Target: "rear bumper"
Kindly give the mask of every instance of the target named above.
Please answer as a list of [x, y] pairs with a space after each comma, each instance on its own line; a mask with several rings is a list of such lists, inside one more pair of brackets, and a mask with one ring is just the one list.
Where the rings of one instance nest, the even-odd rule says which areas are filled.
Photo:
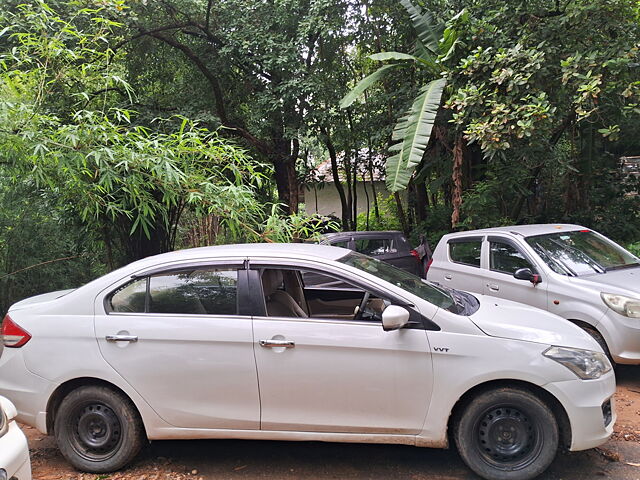
[[[579, 379], [561, 382], [556, 382], [545, 385], [545, 388], [557, 398], [565, 408], [571, 428], [571, 438], [570, 451], [584, 450], [596, 447], [606, 442], [612, 434], [616, 418], [615, 407], [613, 400], [616, 386], [614, 373], [611, 371], [599, 379], [593, 380], [583, 380]], [[609, 400], [611, 404], [610, 415], [607, 408]]]
[[5, 470], [9, 479], [24, 480], [31, 480], [31, 469], [29, 457], [29, 452], [26, 438], [23, 433], [19, 428], [15, 421], [10, 424], [8, 432], [0, 439], [0, 468]]
[[0, 357], [0, 395], [7, 397], [16, 407], [18, 411], [17, 420], [25, 424], [38, 428], [42, 433], [46, 433], [46, 426], [43, 421], [37, 422], [38, 418], [44, 419], [44, 415], [38, 415], [46, 411], [48, 395], [54, 386], [51, 382], [33, 373], [27, 369], [20, 349], [5, 349]]

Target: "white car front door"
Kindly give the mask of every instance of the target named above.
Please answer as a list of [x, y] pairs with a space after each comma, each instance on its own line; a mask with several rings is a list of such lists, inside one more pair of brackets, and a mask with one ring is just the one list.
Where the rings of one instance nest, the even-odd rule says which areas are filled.
[[[488, 236], [485, 244], [488, 257], [486, 270], [483, 269], [485, 274], [484, 290], [485, 294], [526, 304], [546, 310], [548, 309], [547, 290], [549, 280], [540, 274], [540, 269], [529, 255], [515, 242], [509, 238], [497, 236]], [[514, 273], [521, 268], [528, 268], [535, 274], [540, 275], [540, 283], [535, 284], [529, 281], [515, 278]]]
[[95, 330], [100, 351], [105, 359], [149, 404], [166, 422], [177, 427], [202, 428], [259, 429], [260, 408], [254, 352], [251, 315], [242, 315], [245, 302], [247, 272], [241, 265], [231, 263], [225, 265], [189, 267], [179, 271], [159, 272], [133, 280], [99, 297], [96, 303]]
[[[332, 295], [318, 289], [317, 282], [304, 298], [298, 296], [294, 299], [303, 310], [308, 310], [307, 301], [314, 297], [316, 309], [309, 318], [281, 310], [278, 315], [254, 317], [255, 349], [262, 407], [261, 426], [262, 430], [281, 430], [326, 432], [417, 434], [421, 431], [427, 411], [432, 391], [432, 364], [427, 336], [425, 329], [409, 328], [387, 332], [383, 331], [380, 321], [373, 319], [344, 319], [347, 308], [352, 311], [363, 299], [364, 291], [337, 290], [335, 295], [336, 301], [332, 302]], [[286, 280], [277, 290], [280, 296], [290, 295], [286, 290], [291, 289]], [[373, 303], [384, 308], [383, 299], [370, 295]], [[325, 304], [329, 313], [323, 314], [316, 306]], [[261, 295], [262, 285], [257, 281], [256, 294]], [[320, 272], [314, 272], [313, 279], [317, 281]], [[265, 291], [268, 300], [271, 292]], [[350, 294], [353, 302], [349, 306]], [[325, 284], [336, 283], [329, 280]]]

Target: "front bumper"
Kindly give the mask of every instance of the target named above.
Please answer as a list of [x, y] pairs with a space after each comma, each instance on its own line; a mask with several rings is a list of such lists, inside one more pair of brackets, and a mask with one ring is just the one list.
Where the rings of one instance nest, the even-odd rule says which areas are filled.
[[616, 363], [625, 364], [640, 364], [640, 319], [625, 317], [609, 309], [599, 323], [597, 327], [605, 338], [610, 351], [611, 355]]
[[[561, 402], [567, 414], [571, 429], [571, 436], [570, 451], [584, 450], [596, 447], [606, 442], [612, 434], [616, 419], [615, 406], [613, 399], [616, 387], [614, 372], [610, 371], [601, 378], [593, 380], [584, 380], [578, 379], [547, 384], [545, 388]], [[612, 403], [610, 412], [608, 402]]]
[[12, 421], [6, 434], [0, 438], [0, 469], [5, 469], [8, 479], [25, 480], [31, 480], [31, 470], [28, 447], [26, 438], [15, 421]]

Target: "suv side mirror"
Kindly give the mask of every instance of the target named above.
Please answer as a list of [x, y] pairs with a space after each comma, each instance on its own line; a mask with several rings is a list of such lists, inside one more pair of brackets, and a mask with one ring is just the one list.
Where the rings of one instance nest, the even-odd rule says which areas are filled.
[[382, 323], [384, 331], [389, 331], [401, 329], [408, 324], [410, 313], [405, 308], [394, 305], [388, 305], [382, 313]]
[[528, 268], [523, 268], [516, 270], [513, 276], [517, 279], [522, 280], [528, 280], [534, 285], [541, 283], [540, 275], [534, 273]]

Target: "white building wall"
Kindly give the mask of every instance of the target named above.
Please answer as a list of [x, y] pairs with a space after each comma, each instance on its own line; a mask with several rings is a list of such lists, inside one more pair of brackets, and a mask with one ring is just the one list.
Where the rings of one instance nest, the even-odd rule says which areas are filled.
[[[337, 217], [341, 217], [341, 205], [339, 196], [333, 182], [328, 182], [318, 185], [305, 187], [305, 206], [307, 214], [333, 215]], [[367, 198], [365, 194], [365, 188], [363, 182], [358, 182], [356, 186], [357, 198], [357, 214], [367, 212]], [[383, 181], [375, 181], [375, 190], [377, 195], [382, 194], [384, 198], [390, 195]], [[373, 201], [371, 183], [367, 182], [366, 187], [369, 197], [369, 210], [373, 212]]]

